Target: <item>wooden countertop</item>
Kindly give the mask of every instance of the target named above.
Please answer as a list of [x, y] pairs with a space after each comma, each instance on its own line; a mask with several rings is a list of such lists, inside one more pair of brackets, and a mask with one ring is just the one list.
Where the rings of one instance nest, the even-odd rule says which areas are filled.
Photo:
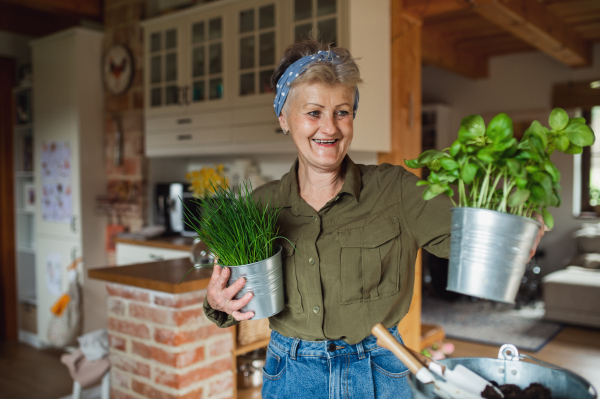
[[188, 257], [178, 259], [150, 262], [117, 267], [112, 267], [93, 269], [89, 270], [88, 275], [89, 278], [95, 279], [163, 292], [172, 293], [183, 293], [203, 289], [207, 287], [212, 273], [212, 268], [204, 268], [191, 271], [183, 282], [179, 284], [183, 277], [193, 266]]
[[194, 239], [191, 237], [186, 237], [174, 235], [170, 236], [159, 237], [151, 239], [146, 240], [126, 238], [122, 238], [116, 237], [115, 242], [137, 245], [154, 247], [178, 250], [186, 251], [190, 250], [193, 244]]

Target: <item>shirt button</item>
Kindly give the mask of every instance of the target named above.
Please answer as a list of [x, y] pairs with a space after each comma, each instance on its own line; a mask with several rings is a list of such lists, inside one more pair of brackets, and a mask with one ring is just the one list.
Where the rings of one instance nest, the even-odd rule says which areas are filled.
[[339, 196], [336, 196], [334, 199], [334, 201], [337, 201], [339, 198]]
[[320, 308], [319, 306], [315, 306], [313, 309], [313, 311], [316, 315], [317, 314], [320, 312]]
[[314, 216], [316, 217], [313, 217], [313, 220], [316, 222], [318, 222], [318, 217]]
[[314, 265], [315, 264], [315, 260], [312, 258], [310, 258], [308, 262], [309, 262], [310, 265]]

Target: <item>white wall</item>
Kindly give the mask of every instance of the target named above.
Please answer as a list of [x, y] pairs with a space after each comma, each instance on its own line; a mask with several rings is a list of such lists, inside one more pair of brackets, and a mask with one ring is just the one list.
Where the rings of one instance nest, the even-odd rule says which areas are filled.
[[[533, 52], [492, 58], [490, 62], [490, 73], [487, 79], [473, 80], [430, 66], [423, 66], [423, 103], [445, 103], [451, 107], [451, 136], [437, 138], [441, 148], [449, 146], [455, 138], [462, 118], [471, 114], [480, 114], [488, 117], [500, 112], [506, 112], [515, 119], [527, 120], [531, 116], [545, 118], [540, 121], [547, 126], [547, 116], [551, 108], [551, 97], [553, 84], [566, 82], [600, 78], [600, 44], [596, 44], [593, 50], [593, 67], [570, 69], [540, 52]], [[567, 258], [573, 254], [574, 247], [569, 237], [586, 220], [578, 219], [572, 216], [573, 195], [573, 156], [557, 153], [552, 158], [562, 174], [563, 202], [559, 209], [550, 209], [556, 219], [553, 231], [546, 233], [539, 247], [546, 250], [546, 257], [541, 264], [543, 275], [562, 268]]]
[[31, 62], [31, 51], [28, 43], [33, 37], [13, 33], [5, 31], [0, 31], [0, 56], [15, 58], [17, 66]]

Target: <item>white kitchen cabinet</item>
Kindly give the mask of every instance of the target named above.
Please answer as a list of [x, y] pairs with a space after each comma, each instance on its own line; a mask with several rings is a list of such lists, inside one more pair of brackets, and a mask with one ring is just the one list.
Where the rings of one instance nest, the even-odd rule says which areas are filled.
[[129, 264], [142, 263], [190, 257], [190, 252], [178, 250], [154, 247], [150, 246], [121, 243], [117, 242], [116, 245], [116, 262], [117, 266], [121, 266]]
[[[34, 172], [37, 196], [40, 201], [57, 200], [57, 196], [50, 197], [43, 194], [49, 183], [43, 177], [43, 162], [51, 158], [42, 158], [43, 149], [59, 143], [69, 148], [68, 164], [63, 168], [70, 171], [70, 183], [64, 187], [66, 193], [70, 185], [70, 195], [62, 198], [70, 197], [70, 218], [64, 218], [59, 222], [43, 216], [41, 205], [36, 207], [35, 214], [36, 273], [36, 289], [38, 305], [38, 337], [43, 342], [47, 342], [47, 331], [50, 318], [50, 307], [68, 287], [67, 266], [77, 258], [82, 257], [83, 261], [77, 268], [79, 280], [82, 285], [84, 332], [106, 327], [106, 312], [104, 306], [106, 295], [104, 284], [86, 278], [87, 269], [107, 265], [104, 249], [105, 220], [96, 210], [96, 198], [106, 190], [106, 180], [103, 156], [104, 113], [103, 90], [101, 78], [101, 62], [103, 33], [82, 28], [74, 28], [32, 41], [32, 62], [35, 90], [33, 99], [34, 127]], [[59, 264], [59, 269], [57, 285], [48, 272], [55, 271], [49, 264]]]
[[274, 93], [269, 86], [269, 79], [286, 47], [295, 41], [306, 37], [311, 29], [325, 41], [349, 48], [358, 61], [365, 84], [361, 88], [361, 99], [351, 151], [388, 152], [391, 145], [391, 117], [390, 0], [375, 0], [368, 2], [357, 0], [224, 0], [200, 5], [143, 22], [145, 41], [145, 113], [146, 155], [151, 156], [252, 153], [295, 153], [296, 149], [290, 137], [283, 135], [272, 107]]

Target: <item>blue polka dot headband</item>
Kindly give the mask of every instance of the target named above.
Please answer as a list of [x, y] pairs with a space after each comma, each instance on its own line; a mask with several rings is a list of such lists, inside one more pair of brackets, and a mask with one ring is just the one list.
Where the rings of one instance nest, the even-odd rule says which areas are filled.
[[[326, 62], [340, 63], [341, 61], [340, 57], [332, 51], [321, 51], [316, 54], [304, 57], [291, 64], [280, 78], [276, 86], [276, 95], [274, 101], [274, 110], [278, 118], [287, 98], [292, 83], [299, 75], [303, 73], [310, 64], [323, 61]], [[357, 88], [356, 90], [353, 111], [353, 118], [355, 118], [359, 101], [359, 93]]]

